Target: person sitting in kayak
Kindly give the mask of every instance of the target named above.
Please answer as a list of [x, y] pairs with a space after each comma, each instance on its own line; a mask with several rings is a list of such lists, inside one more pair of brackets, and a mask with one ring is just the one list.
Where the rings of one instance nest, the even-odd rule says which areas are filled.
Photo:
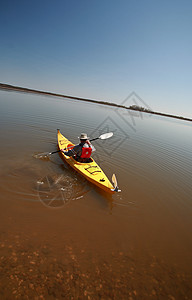
[[73, 156], [73, 158], [79, 162], [87, 163], [92, 161], [91, 158], [92, 151], [95, 151], [95, 147], [91, 144], [88, 137], [86, 133], [81, 133], [80, 140], [80, 141], [79, 145], [74, 146], [73, 149], [66, 151], [64, 150], [66, 149], [62, 149], [63, 153], [68, 156]]

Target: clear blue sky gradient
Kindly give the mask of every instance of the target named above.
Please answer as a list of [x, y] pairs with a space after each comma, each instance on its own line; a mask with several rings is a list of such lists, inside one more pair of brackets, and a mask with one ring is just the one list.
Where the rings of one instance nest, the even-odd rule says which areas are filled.
[[137, 93], [153, 110], [185, 116], [192, 117], [192, 1], [164, 0], [139, 0], [135, 1], [123, 0], [73, 0], [37, 1], [17, 0], [1, 1], [0, 16], [1, 39], [0, 46], [0, 82], [37, 89], [46, 90], [71, 95], [120, 103], [133, 91]]

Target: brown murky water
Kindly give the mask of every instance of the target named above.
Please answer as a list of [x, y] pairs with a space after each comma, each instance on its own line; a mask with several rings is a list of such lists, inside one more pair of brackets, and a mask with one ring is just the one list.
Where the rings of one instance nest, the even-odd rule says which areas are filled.
[[[0, 299], [7, 299], [173, 299], [192, 299], [192, 189], [191, 185], [192, 169], [192, 123], [135, 113], [131, 115], [123, 111], [87, 103], [31, 94], [0, 91], [0, 137], [1, 141], [0, 156], [1, 165], [0, 174], [0, 205], [1, 209], [0, 246]], [[35, 159], [35, 153], [56, 151], [56, 131], [57, 127], [67, 137], [77, 144], [80, 132], [86, 132], [93, 138], [107, 131], [114, 131], [114, 137], [109, 140], [95, 142], [96, 152], [93, 156], [109, 177], [115, 172], [122, 192], [111, 196], [106, 195], [73, 171], [61, 159], [57, 153], [46, 159]]]

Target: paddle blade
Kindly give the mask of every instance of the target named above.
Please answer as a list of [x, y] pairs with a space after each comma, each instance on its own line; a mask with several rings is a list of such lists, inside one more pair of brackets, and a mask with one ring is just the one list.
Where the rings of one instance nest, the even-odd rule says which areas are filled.
[[110, 132], [103, 134], [98, 138], [101, 139], [104, 140], [102, 139], [107, 139], [113, 136], [113, 132]]

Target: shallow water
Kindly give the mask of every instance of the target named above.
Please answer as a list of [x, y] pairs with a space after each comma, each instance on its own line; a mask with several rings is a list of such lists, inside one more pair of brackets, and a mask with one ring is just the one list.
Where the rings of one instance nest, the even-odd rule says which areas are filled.
[[[131, 114], [119, 109], [67, 99], [23, 93], [0, 91], [0, 137], [1, 141], [0, 156], [1, 165], [0, 174], [1, 236], [1, 268], [5, 271], [2, 276], [2, 288], [4, 296], [24, 297], [28, 288], [28, 298], [36, 295], [47, 298], [56, 297], [60, 299], [63, 292], [66, 298], [99, 299], [156, 299], [190, 299], [192, 295], [191, 291], [192, 251], [192, 188], [191, 184], [192, 168], [192, 126], [189, 122], [139, 113], [135, 112]], [[122, 192], [110, 196], [96, 188], [66, 165], [56, 153], [48, 159], [36, 159], [36, 154], [43, 152], [51, 152], [57, 150], [56, 133], [57, 128], [74, 143], [78, 143], [78, 137], [81, 132], [87, 132], [91, 139], [109, 131], [115, 132], [113, 138], [105, 141], [95, 141], [96, 150], [94, 158], [110, 178], [115, 173]], [[36, 272], [33, 265], [41, 269], [42, 285], [38, 283]], [[58, 280], [65, 277], [66, 287]], [[22, 274], [31, 274], [25, 281]], [[7, 283], [10, 287], [9, 291], [3, 289]], [[33, 286], [29, 287], [29, 281]]]

